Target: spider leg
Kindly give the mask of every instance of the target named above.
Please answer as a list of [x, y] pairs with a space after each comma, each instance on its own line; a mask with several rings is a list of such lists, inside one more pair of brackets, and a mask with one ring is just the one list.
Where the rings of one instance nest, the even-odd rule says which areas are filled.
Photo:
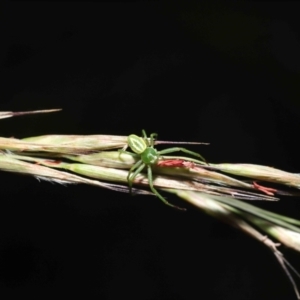
[[145, 165], [142, 160], [140, 160], [132, 166], [128, 173], [127, 179], [129, 187], [129, 191], [131, 195], [132, 188], [132, 185], [135, 178], [143, 169], [145, 166]]
[[148, 148], [150, 146], [149, 141], [146, 134], [145, 130], [143, 128], [142, 133], [143, 137], [145, 142]]
[[129, 146], [127, 143], [120, 151], [124, 151], [124, 153]]
[[[123, 150], [125, 149], [123, 148], [124, 149], [120, 149], [118, 150], [119, 154], [118, 158], [120, 158], [120, 156], [123, 152], [124, 153], [128, 154], [134, 157], [139, 157], [139, 155], [138, 154]], [[128, 147], [127, 145], [126, 147]]]
[[155, 189], [153, 185], [152, 170], [150, 165], [147, 166], [148, 170], [148, 179], [150, 188], [153, 193], [161, 200], [167, 205], [180, 210], [184, 210], [184, 211], [187, 209], [179, 207], [171, 204]]
[[143, 128], [142, 132], [144, 140], [145, 139], [147, 139], [147, 136], [145, 130]]
[[207, 163], [205, 159], [199, 154], [197, 153], [184, 148], [176, 147], [172, 147], [174, 148], [169, 148], [158, 152], [159, 155], [171, 153], [176, 152], [181, 152], [179, 151], [186, 153], [190, 155], [195, 156], [199, 158], [205, 162], [206, 163]]
[[153, 147], [154, 147], [154, 137], [155, 139], [157, 137], [157, 133], [152, 133], [150, 136], [150, 146]]
[[157, 136], [157, 133], [152, 133], [150, 136], [150, 142], [149, 144], [149, 140], [146, 134], [145, 130], [142, 130], [143, 137], [146, 143], [147, 147], [154, 147], [154, 138], [158, 137]]

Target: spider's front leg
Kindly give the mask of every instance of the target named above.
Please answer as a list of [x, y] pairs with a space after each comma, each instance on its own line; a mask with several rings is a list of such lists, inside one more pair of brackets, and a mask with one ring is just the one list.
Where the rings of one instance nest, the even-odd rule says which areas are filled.
[[199, 158], [205, 162], [207, 164], [208, 164], [206, 160], [199, 154], [195, 152], [189, 150], [185, 148], [177, 147], [172, 147], [174, 148], [169, 148], [158, 152], [159, 155], [167, 154], [177, 152], [183, 152], [193, 156], [195, 156]]
[[136, 177], [145, 167], [145, 165], [142, 160], [139, 160], [138, 162], [133, 165], [130, 169], [128, 173], [127, 179], [129, 187], [129, 191], [131, 195], [132, 192], [132, 188], [133, 182]]
[[[139, 156], [138, 154], [127, 151], [124, 150], [124, 148], [118, 150], [119, 154], [118, 158], [120, 159], [121, 154], [124, 153], [128, 154], [134, 157], [134, 158], [138, 158]], [[129, 146], [127, 144], [125, 147], [125, 149]]]
[[149, 144], [149, 140], [146, 134], [145, 130], [142, 130], [143, 137], [146, 143], [147, 147], [154, 147], [154, 139], [157, 138], [158, 135], [159, 134], [155, 133], [150, 134], [150, 142]]
[[171, 204], [155, 189], [153, 183], [152, 170], [150, 165], [147, 165], [148, 176], [148, 180], [151, 191], [162, 201], [167, 205], [177, 209], [185, 211], [187, 209], [179, 207]]
[[150, 136], [150, 147], [154, 147], [154, 139], [158, 138], [157, 137], [157, 134], [156, 133], [152, 133]]

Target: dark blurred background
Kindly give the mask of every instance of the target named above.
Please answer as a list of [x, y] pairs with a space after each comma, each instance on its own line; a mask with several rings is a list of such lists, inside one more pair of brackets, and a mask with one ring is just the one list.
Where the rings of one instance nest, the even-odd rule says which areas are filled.
[[[300, 122], [300, 39], [299, 2], [278, 2], [214, 1], [108, 2], [25, 2], [5, 1], [1, 11], [1, 36], [0, 59], [1, 68], [0, 111], [17, 111], [56, 108], [63, 108], [63, 112], [1, 120], [1, 136], [18, 138], [48, 134], [107, 134], [118, 135], [139, 134], [143, 128], [149, 133], [158, 132], [159, 138], [165, 140], [210, 142], [210, 146], [190, 147], [212, 162], [235, 162], [260, 164], [300, 173], [299, 146], [297, 139]], [[0, 194], [0, 290], [2, 295], [53, 298], [57, 295], [104, 299], [119, 299], [127, 297], [134, 299], [295, 299], [292, 287], [270, 251], [252, 239], [168, 194], [168, 201], [188, 207], [187, 213], [179, 212], [164, 205], [154, 197], [131, 196], [88, 186], [63, 186], [38, 181], [34, 178], [2, 172]], [[280, 203], [263, 204], [265, 208], [299, 219], [300, 199], [283, 198]], [[282, 246], [287, 259], [300, 269], [300, 255]]]

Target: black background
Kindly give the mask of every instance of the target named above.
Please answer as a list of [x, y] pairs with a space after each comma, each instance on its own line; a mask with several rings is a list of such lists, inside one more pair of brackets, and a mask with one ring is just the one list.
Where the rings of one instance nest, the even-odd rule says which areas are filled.
[[[1, 41], [0, 54], [1, 72], [0, 105], [1, 111], [16, 111], [55, 108], [63, 108], [63, 112], [1, 120], [1, 135], [7, 137], [13, 136], [19, 138], [47, 134], [113, 134], [117, 135], [140, 134], [142, 128], [149, 132], [157, 132], [162, 140], [211, 142], [210, 146], [193, 147], [211, 162], [236, 162], [261, 164], [300, 173], [298, 134], [300, 126], [300, 27], [298, 3], [205, 2], [193, 1], [109, 3], [99, 2], [49, 2], [5, 2], [1, 15]], [[155, 197], [134, 197], [88, 186], [59, 186], [29, 177], [1, 172], [0, 205], [0, 290], [2, 295], [47, 297], [70, 296], [104, 299], [128, 298], [143, 299], [295, 299], [291, 286], [269, 250], [252, 239], [187, 205], [188, 212], [182, 213], [165, 206]], [[299, 219], [299, 199], [282, 198], [280, 203], [264, 204], [265, 207]], [[300, 270], [299, 254], [281, 247], [287, 258]], [[183, 204], [177, 198], [168, 195], [169, 201]]]

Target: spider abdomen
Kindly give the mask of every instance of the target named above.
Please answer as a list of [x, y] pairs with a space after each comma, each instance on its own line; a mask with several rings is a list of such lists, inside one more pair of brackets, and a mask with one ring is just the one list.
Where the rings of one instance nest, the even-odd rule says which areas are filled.
[[133, 134], [128, 137], [128, 144], [132, 151], [138, 154], [141, 154], [146, 150], [147, 146], [146, 142], [141, 138]]

